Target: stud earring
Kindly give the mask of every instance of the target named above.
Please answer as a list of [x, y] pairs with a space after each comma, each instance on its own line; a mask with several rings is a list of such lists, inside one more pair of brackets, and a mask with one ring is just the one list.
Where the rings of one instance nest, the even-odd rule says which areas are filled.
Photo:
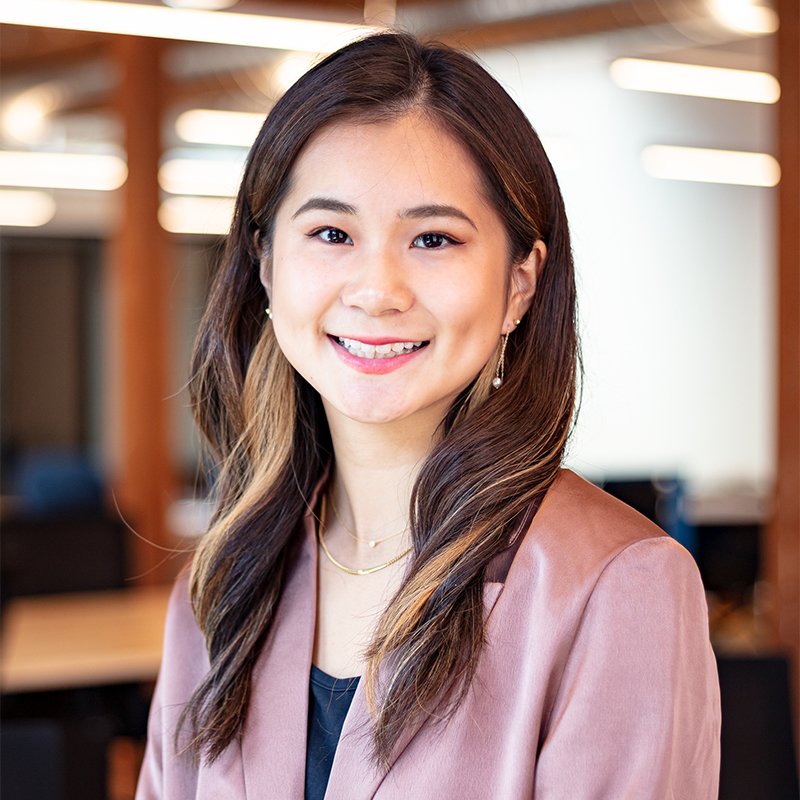
[[270, 307], [266, 307], [265, 311], [269, 319], [272, 320], [273, 318], [273, 313]]
[[508, 340], [509, 333], [507, 333], [502, 337], [502, 342], [500, 356], [498, 362], [494, 379], [492, 381], [492, 385], [495, 389], [499, 389], [502, 385], [504, 377], [504, 357]]
[[521, 319], [516, 319], [515, 321], [515, 325], [518, 326], [521, 324]]

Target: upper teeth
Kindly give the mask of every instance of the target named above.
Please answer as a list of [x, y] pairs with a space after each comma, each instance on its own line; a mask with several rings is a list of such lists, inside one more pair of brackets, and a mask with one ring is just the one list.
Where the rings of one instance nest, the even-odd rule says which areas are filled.
[[410, 352], [422, 346], [423, 341], [409, 342], [397, 342], [378, 345], [373, 345], [365, 343], [352, 339], [341, 337], [337, 340], [352, 354], [364, 358], [390, 358], [394, 357], [398, 354]]

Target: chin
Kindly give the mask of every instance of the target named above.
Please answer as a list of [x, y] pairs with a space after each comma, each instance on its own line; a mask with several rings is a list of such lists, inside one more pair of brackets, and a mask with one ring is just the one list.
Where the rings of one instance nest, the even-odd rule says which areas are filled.
[[367, 424], [389, 424], [403, 419], [411, 415], [401, 410], [382, 407], [378, 405], [357, 406], [359, 407], [347, 406], [341, 407], [337, 409], [344, 416], [355, 422]]

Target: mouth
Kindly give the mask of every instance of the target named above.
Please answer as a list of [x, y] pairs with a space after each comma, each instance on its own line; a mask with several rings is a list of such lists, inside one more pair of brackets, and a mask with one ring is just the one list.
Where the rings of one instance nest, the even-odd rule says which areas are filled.
[[332, 336], [335, 342], [356, 357], [366, 359], [391, 359], [401, 355], [412, 353], [426, 346], [429, 341], [409, 341], [389, 342], [377, 345], [365, 343], [351, 338]]

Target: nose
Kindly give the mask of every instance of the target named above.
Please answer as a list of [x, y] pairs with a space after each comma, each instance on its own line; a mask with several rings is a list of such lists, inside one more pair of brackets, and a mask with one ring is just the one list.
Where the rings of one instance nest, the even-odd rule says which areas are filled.
[[408, 311], [413, 304], [415, 298], [408, 279], [408, 274], [401, 263], [402, 259], [387, 248], [380, 248], [364, 253], [353, 266], [355, 270], [342, 292], [342, 302], [348, 307], [361, 310], [371, 316], [379, 316], [384, 314]]

